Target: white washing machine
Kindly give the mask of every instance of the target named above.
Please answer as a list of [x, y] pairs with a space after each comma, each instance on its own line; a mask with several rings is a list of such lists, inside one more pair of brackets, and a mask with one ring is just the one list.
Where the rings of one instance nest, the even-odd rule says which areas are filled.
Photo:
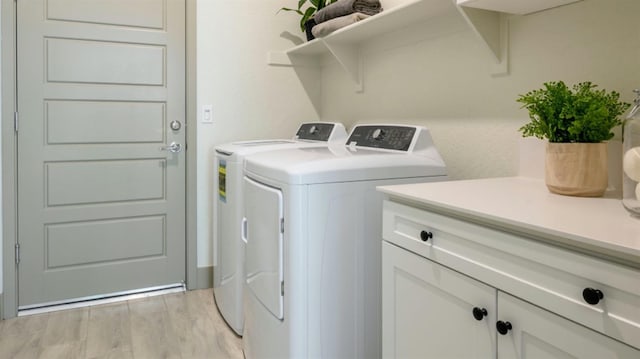
[[287, 148], [311, 147], [326, 146], [333, 141], [344, 143], [347, 134], [343, 125], [339, 123], [319, 122], [321, 123], [302, 123], [292, 140], [262, 140], [237, 142], [216, 146], [215, 151], [214, 202], [213, 239], [214, 255], [214, 271], [216, 275], [214, 282], [214, 293], [216, 302], [220, 312], [228, 324], [238, 335], [242, 335], [243, 327], [242, 302], [243, 272], [243, 263], [244, 247], [241, 238], [241, 229], [243, 197], [241, 189], [243, 165], [244, 157], [249, 154]]
[[407, 183], [441, 181], [447, 179], [445, 164], [433, 144], [429, 131], [425, 127], [386, 125], [358, 125], [352, 130], [346, 145], [273, 151], [247, 156], [245, 160], [245, 215], [242, 235], [245, 242], [245, 289], [244, 308], [245, 320], [243, 347], [246, 358], [379, 358], [381, 354], [381, 295], [382, 195], [376, 191], [376, 186]]

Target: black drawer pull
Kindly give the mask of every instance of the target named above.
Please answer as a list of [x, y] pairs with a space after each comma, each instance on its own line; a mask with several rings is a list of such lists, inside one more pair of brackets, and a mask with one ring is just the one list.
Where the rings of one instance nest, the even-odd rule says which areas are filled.
[[474, 307], [472, 312], [475, 319], [479, 321], [483, 320], [484, 317], [487, 316], [488, 313], [486, 309], [484, 308]]
[[496, 324], [496, 328], [499, 334], [504, 335], [506, 335], [512, 328], [512, 326], [510, 322], [508, 322], [498, 321]]
[[425, 242], [433, 238], [433, 234], [434, 233], [423, 230], [422, 232], [421, 230], [420, 236], [421, 240]]
[[604, 296], [602, 291], [592, 288], [588, 287], [583, 290], [583, 298], [587, 303], [591, 305], [595, 305], [599, 303], [599, 301], [603, 299]]

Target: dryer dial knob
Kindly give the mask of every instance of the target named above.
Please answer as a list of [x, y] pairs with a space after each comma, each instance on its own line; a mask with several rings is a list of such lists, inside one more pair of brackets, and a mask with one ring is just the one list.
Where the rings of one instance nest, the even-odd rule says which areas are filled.
[[385, 131], [381, 129], [377, 128], [379, 129], [374, 130], [373, 135], [372, 133], [372, 138], [378, 140], [382, 140], [385, 134]]

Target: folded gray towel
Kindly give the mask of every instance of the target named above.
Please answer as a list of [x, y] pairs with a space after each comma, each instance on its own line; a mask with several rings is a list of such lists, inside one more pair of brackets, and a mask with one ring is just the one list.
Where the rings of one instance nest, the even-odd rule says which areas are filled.
[[353, 13], [351, 14], [331, 19], [322, 23], [316, 25], [312, 28], [312, 32], [315, 37], [323, 37], [339, 29], [367, 18], [371, 16], [361, 13]]
[[319, 24], [332, 19], [357, 12], [367, 15], [375, 15], [383, 10], [379, 0], [339, 0], [319, 10], [314, 16], [316, 24]]

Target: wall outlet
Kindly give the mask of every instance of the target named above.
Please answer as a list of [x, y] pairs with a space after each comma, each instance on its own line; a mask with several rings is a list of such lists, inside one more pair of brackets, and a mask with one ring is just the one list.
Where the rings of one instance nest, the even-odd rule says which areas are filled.
[[202, 117], [201, 122], [207, 124], [212, 124], [213, 120], [212, 105], [203, 105], [202, 108]]

